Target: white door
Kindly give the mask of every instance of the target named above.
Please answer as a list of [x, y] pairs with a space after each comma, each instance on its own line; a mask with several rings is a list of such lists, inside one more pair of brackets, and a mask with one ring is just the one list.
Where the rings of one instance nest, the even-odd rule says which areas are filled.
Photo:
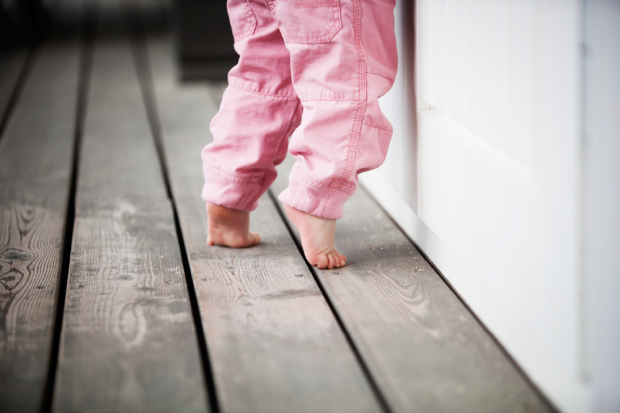
[[[531, 378], [560, 409], [567, 412], [588, 411], [590, 404], [584, 380], [583, 334], [580, 279], [580, 122], [581, 6], [579, 0], [419, 0], [410, 12], [415, 14], [415, 70], [406, 66], [414, 44], [406, 28], [410, 6], [400, 1], [396, 12], [401, 64], [396, 87], [380, 102], [395, 127], [395, 136], [386, 165], [360, 179], [425, 252], [483, 323], [490, 329]], [[416, 77], [417, 109], [406, 92]]]

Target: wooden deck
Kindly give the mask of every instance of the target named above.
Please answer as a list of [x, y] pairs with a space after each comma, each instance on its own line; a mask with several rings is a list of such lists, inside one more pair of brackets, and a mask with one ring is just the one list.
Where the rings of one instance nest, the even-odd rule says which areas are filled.
[[55, 33], [39, 48], [0, 55], [0, 411], [9, 412], [468, 412], [545, 412], [554, 411], [428, 262], [362, 188], [345, 206], [345, 218], [338, 223], [337, 245], [350, 261], [344, 269], [318, 270], [309, 266], [299, 251], [295, 231], [284, 217], [275, 196], [286, 186], [290, 159], [279, 168], [279, 177], [252, 217], [252, 229], [261, 232], [262, 244], [243, 250], [206, 246], [206, 215], [200, 195], [202, 180], [200, 149], [211, 140], [208, 124], [216, 112], [225, 85], [212, 83], [178, 84], [165, 25], [165, 3], [151, 0], [102, 1], [66, 0], [58, 10]]

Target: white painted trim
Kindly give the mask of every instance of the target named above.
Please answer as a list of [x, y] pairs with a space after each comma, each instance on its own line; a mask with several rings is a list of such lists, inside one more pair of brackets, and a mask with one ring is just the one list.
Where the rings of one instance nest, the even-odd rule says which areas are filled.
[[548, 349], [544, 343], [539, 343], [524, 324], [510, 313], [477, 278], [473, 272], [434, 234], [403, 200], [387, 181], [381, 178], [380, 172], [371, 172], [360, 175], [360, 182], [379, 202], [404, 231], [430, 259], [469, 307], [546, 396], [562, 411], [568, 413], [590, 413], [592, 407], [590, 388], [572, 371], [565, 366], [557, 364], [554, 357], [547, 357], [547, 352], [554, 349]]
[[584, 283], [585, 309], [586, 371], [592, 386], [593, 400], [593, 412], [598, 413], [620, 413], [620, 256], [618, 252], [620, 245], [620, 120], [619, 116], [620, 104], [620, 24], [620, 0], [585, 0], [585, 29], [584, 93], [583, 178], [584, 188], [583, 197]]

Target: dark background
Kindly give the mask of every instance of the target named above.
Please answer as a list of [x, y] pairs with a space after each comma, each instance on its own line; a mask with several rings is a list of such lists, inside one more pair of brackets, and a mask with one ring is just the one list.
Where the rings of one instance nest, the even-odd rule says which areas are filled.
[[[226, 10], [226, 0], [174, 0], [168, 13], [175, 43], [176, 56], [181, 80], [211, 80], [226, 79], [227, 72], [236, 64], [238, 57], [233, 48], [233, 38]], [[59, 3], [39, 0], [14, 0], [10, 1], [0, 1], [0, 51], [40, 42], [50, 30], [54, 10]]]
[[175, 33], [176, 48], [181, 70], [182, 80], [216, 79], [220, 78], [225, 79], [228, 71], [238, 61], [238, 56], [235, 52], [233, 46], [234, 42], [226, 8], [226, 0], [174, 0], [173, 29]]

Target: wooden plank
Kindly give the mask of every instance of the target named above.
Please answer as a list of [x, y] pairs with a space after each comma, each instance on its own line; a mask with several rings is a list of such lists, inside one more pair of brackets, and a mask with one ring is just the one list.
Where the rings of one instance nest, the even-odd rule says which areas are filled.
[[170, 207], [164, 200], [116, 198], [108, 201], [95, 197], [82, 197], [78, 202], [61, 345], [59, 371], [54, 404], [54, 411], [97, 412], [119, 411], [134, 412], [203, 412], [207, 410], [201, 365], [174, 223]]
[[209, 410], [202, 366], [172, 210], [167, 198], [128, 40], [122, 25], [119, 4], [113, 0], [102, 3], [89, 92], [79, 173], [76, 216], [53, 408], [57, 412], [204, 412]]
[[116, 0], [108, 0], [102, 3], [98, 37], [93, 64], [93, 77], [89, 90], [90, 98], [88, 102], [78, 184], [78, 197], [94, 196], [104, 199], [121, 196], [167, 198], [166, 192], [139, 84], [133, 62], [128, 38], [125, 32]]
[[[333, 270], [313, 270], [330, 299], [345, 327], [393, 412], [502, 412], [507, 411], [548, 412], [553, 410], [528, 381], [418, 251], [361, 187], [345, 206], [344, 218], [338, 222], [336, 240], [338, 251], [348, 256], [347, 266]], [[275, 193], [280, 193], [288, 183], [287, 177], [294, 160], [290, 155], [279, 169], [279, 177], [272, 187]]]
[[[62, 255], [72, 164], [77, 93], [79, 76], [79, 33], [73, 32], [73, 38], [54, 35], [41, 47], [0, 142], [0, 396], [2, 412], [39, 412], [43, 407], [53, 342], [60, 278]], [[74, 2], [67, 1], [59, 13], [59, 26], [69, 19], [76, 18], [79, 9]], [[14, 73], [12, 80], [2, 84], [1, 90], [9, 90], [18, 74]]]
[[14, 94], [20, 77], [25, 66], [28, 50], [24, 48], [12, 51], [5, 51], [0, 53], [0, 123], [4, 118], [10, 102]]
[[220, 410], [227, 412], [374, 412], [381, 409], [338, 324], [272, 202], [266, 197], [261, 199], [259, 207], [252, 215], [252, 227], [261, 233], [262, 243], [252, 248], [240, 249], [206, 246], [206, 208], [200, 197], [203, 180], [200, 155], [202, 147], [210, 141], [209, 122], [217, 110], [208, 85], [177, 85], [174, 81], [170, 52], [165, 39], [151, 39], [149, 44], [155, 89], [173, 192], [191, 265], [211, 361]]

